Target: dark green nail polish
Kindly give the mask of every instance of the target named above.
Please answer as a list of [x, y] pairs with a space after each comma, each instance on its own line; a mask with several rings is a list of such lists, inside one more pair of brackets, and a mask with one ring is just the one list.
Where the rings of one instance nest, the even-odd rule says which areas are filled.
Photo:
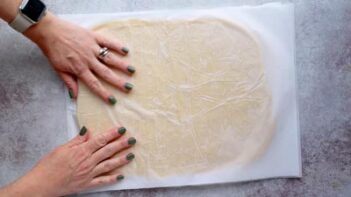
[[133, 89], [134, 86], [130, 83], [126, 82], [128, 83], [125, 83], [124, 88], [125, 86], [125, 89], [129, 91]]
[[74, 96], [72, 88], [71, 90], [70, 88], [68, 92], [70, 97], [72, 100]]
[[130, 161], [134, 159], [135, 157], [136, 156], [132, 153], [129, 153], [126, 157], [127, 160]]
[[111, 102], [109, 103], [113, 105], [117, 103], [117, 99], [116, 101], [115, 97], [111, 96], [108, 98], [108, 101]]
[[123, 180], [124, 178], [124, 176], [122, 175], [118, 175], [116, 179], [117, 179], [117, 181]]
[[136, 143], [136, 139], [134, 137], [130, 137], [128, 140], [128, 144], [130, 145], [134, 145]]
[[128, 72], [132, 74], [135, 73], [136, 70], [134, 66], [128, 66], [127, 68]]
[[84, 125], [80, 130], [79, 135], [81, 136], [85, 135], [86, 131], [87, 133], [87, 129]]
[[118, 133], [121, 135], [122, 135], [126, 132], [126, 128], [125, 127], [121, 127], [118, 129]]
[[126, 54], [130, 53], [129, 52], [129, 49], [125, 47], [124, 46], [121, 50]]

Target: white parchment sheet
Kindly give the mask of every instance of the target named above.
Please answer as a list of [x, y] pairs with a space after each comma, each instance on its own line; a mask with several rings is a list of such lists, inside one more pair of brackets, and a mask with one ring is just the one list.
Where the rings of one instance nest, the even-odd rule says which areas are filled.
[[[249, 29], [259, 41], [262, 48], [267, 77], [272, 90], [273, 98], [273, 110], [277, 117], [277, 126], [272, 142], [262, 157], [256, 161], [249, 165], [240, 167], [227, 167], [212, 171], [188, 175], [174, 176], [157, 179], [137, 177], [128, 177], [120, 183], [106, 187], [99, 188], [92, 191], [100, 191], [174, 186], [195, 185], [219, 183], [244, 181], [262, 179], [276, 177], [301, 177], [300, 139], [299, 130], [296, 93], [295, 64], [295, 47], [294, 12], [294, 8], [293, 4], [271, 3], [255, 7], [246, 6], [238, 7], [231, 7], [202, 10], [172, 10], [103, 14], [71, 15], [60, 16], [66, 19], [85, 27], [90, 28], [98, 24], [114, 20], [133, 19], [144, 19], [148, 20], [159, 19], [165, 20], [180, 19], [192, 19], [200, 17], [214, 17], [227, 20], [237, 24], [241, 24]], [[78, 132], [75, 112], [75, 103], [68, 101], [67, 109], [68, 125], [68, 129], [70, 132], [70, 137], [76, 136]]]

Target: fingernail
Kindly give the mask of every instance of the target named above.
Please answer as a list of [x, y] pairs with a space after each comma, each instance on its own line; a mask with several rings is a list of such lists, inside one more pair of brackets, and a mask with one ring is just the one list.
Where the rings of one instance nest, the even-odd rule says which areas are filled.
[[134, 145], [136, 143], [136, 139], [134, 137], [130, 137], [128, 140], [128, 144], [130, 145]]
[[118, 180], [116, 181], [120, 181], [124, 179], [124, 176], [122, 175], [118, 175], [116, 179]]
[[132, 153], [129, 153], [126, 157], [127, 160], [130, 161], [134, 159], [135, 157], [136, 156]]
[[126, 84], [125, 82], [125, 86], [124, 84], [125, 89], [129, 91], [133, 89], [134, 85], [133, 87], [133, 84], [127, 82]]
[[114, 96], [112, 96], [108, 97], [108, 99], [109, 103], [113, 105], [117, 103], [117, 101]]
[[134, 66], [129, 65], [127, 68], [128, 72], [132, 74], [135, 73], [136, 70]]
[[129, 52], [129, 49], [125, 47], [124, 46], [121, 50], [126, 54], [130, 53]]
[[125, 127], [121, 127], [118, 129], [118, 133], [121, 135], [122, 135], [126, 132], [126, 128]]
[[68, 92], [70, 97], [72, 100], [74, 96], [72, 88], [71, 90], [70, 88]]
[[81, 136], [85, 135], [86, 131], [87, 133], [87, 129], [84, 125], [80, 130], [79, 135]]

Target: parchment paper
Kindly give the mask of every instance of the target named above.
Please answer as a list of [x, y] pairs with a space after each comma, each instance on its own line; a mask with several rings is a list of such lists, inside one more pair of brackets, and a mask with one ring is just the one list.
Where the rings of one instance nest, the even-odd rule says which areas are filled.
[[[238, 167], [227, 167], [223, 169], [188, 175], [166, 177], [161, 179], [149, 179], [138, 177], [128, 177], [120, 183], [106, 187], [100, 188], [92, 191], [99, 191], [129, 189], [207, 184], [244, 181], [262, 179], [276, 177], [301, 177], [300, 139], [299, 134], [297, 104], [296, 97], [295, 70], [294, 21], [294, 8], [292, 4], [271, 3], [265, 5], [254, 7], [245, 6], [241, 7], [233, 7], [219, 8], [207, 10], [171, 10], [125, 13], [99, 14], [77, 15], [65, 15], [61, 17], [85, 27], [90, 28], [104, 22], [116, 20], [131, 19], [145, 19], [149, 20], [158, 19], [168, 20], [177, 19], [192, 19], [200, 17], [214, 17], [240, 24], [248, 28], [259, 41], [263, 54], [267, 77], [272, 90], [273, 110], [278, 118], [276, 130], [271, 144], [261, 158], [249, 165]], [[72, 137], [78, 134], [75, 103], [67, 100], [68, 129]]]

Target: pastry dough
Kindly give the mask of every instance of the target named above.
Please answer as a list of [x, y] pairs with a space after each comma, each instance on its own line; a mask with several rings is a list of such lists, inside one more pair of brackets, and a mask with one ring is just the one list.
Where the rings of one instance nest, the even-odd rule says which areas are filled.
[[78, 109], [77, 110], [79, 123], [93, 129], [96, 132], [104, 131], [116, 124], [120, 124], [126, 127], [130, 133], [136, 137], [138, 142], [133, 151], [136, 155], [136, 160], [122, 170], [130, 175], [147, 176], [166, 176], [183, 173], [192, 173], [219, 168], [224, 165], [245, 165], [251, 162], [264, 151], [271, 140], [275, 126], [275, 122], [272, 113], [271, 91], [269, 90], [258, 44], [250, 34], [240, 26], [216, 18], [203, 18], [194, 20], [167, 20], [161, 21], [129, 20], [106, 23], [96, 27], [95, 31], [115, 38], [128, 45], [131, 53], [124, 58], [137, 68], [135, 75], [130, 77], [115, 70], [118, 75], [135, 85], [134, 90], [128, 94], [117, 91], [114, 87], [104, 83], [119, 101], [115, 106], [109, 106], [87, 89], [84, 84], [79, 83]]

